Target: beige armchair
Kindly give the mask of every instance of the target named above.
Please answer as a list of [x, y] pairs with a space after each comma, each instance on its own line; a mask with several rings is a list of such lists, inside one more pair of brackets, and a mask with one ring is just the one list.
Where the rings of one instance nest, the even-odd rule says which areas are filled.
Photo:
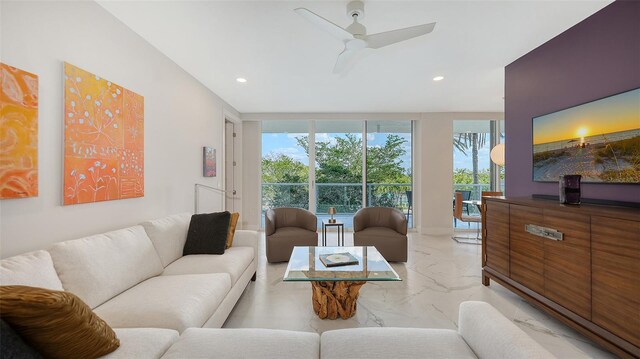
[[317, 222], [317, 218], [314, 214], [307, 210], [299, 208], [291, 208], [283, 207], [279, 208], [269, 209], [265, 214], [266, 254], [269, 263], [281, 262], [285, 262], [289, 260], [294, 246], [318, 246]]
[[407, 219], [403, 213], [395, 208], [381, 207], [369, 207], [360, 209], [354, 216], [353, 220], [354, 226], [354, 246], [374, 246], [387, 261], [407, 262]]

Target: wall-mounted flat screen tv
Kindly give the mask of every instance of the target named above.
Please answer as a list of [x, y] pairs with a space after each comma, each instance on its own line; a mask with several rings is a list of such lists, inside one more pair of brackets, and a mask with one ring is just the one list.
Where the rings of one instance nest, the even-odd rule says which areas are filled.
[[640, 88], [548, 114], [533, 118], [533, 180], [539, 182], [557, 182], [561, 175], [577, 174], [582, 176], [582, 182], [595, 183], [640, 183]]

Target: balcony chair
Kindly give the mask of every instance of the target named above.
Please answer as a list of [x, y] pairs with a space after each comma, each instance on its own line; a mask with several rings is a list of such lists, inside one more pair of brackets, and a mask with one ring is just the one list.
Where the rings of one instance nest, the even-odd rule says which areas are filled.
[[408, 206], [407, 211], [407, 218], [409, 218], [409, 214], [411, 210], [412, 212], [412, 191], [410, 190], [406, 191], [405, 190], [407, 201]]
[[282, 262], [287, 262], [290, 258], [294, 246], [318, 246], [317, 217], [311, 212], [301, 208], [296, 208], [282, 207], [270, 209], [265, 213], [266, 254], [269, 263]]
[[[457, 190], [453, 193], [461, 193], [463, 201], [466, 200], [470, 200], [471, 196], [471, 191], [469, 190]], [[468, 204], [464, 203], [462, 205], [463, 210], [465, 211], [467, 215], [470, 215]], [[457, 219], [458, 218], [454, 217], [454, 227], [457, 226]], [[455, 210], [455, 199], [454, 197], [453, 206]]]
[[[481, 222], [481, 216], [463, 215], [463, 193], [457, 191], [455, 192], [454, 209], [453, 214], [455, 219], [465, 222], [469, 223], [474, 222], [479, 224]], [[477, 227], [476, 240], [463, 237], [459, 237], [454, 235], [452, 238], [457, 242], [461, 243], [476, 244], [480, 244], [479, 229], [479, 225]]]
[[408, 222], [403, 212], [397, 209], [388, 207], [367, 207], [357, 211], [353, 218], [354, 240], [354, 246], [374, 246], [388, 262], [407, 262], [407, 230]]

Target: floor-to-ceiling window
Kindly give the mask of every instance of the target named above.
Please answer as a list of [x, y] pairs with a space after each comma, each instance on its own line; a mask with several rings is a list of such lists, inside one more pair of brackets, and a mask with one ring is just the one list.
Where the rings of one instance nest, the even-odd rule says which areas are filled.
[[329, 217], [328, 210], [331, 206], [337, 210], [337, 219], [345, 223], [345, 228], [352, 228], [352, 218], [356, 211], [365, 206], [385, 206], [398, 208], [409, 216], [409, 225], [413, 224], [412, 197], [412, 121], [318, 120], [312, 121], [264, 120], [262, 124], [262, 209], [287, 206], [305, 208], [317, 214], [319, 221]]
[[309, 198], [309, 158], [306, 143], [309, 133], [309, 121], [265, 121], [262, 125], [262, 211], [274, 207], [296, 207], [310, 209]]
[[[459, 120], [453, 122], [453, 159], [454, 163], [453, 184], [453, 191], [463, 192], [463, 199], [480, 200], [482, 191], [489, 191], [502, 190], [500, 185], [504, 180], [504, 171], [490, 160], [490, 149], [497, 144], [504, 142], [504, 134], [501, 130], [501, 121], [485, 120]], [[463, 214], [478, 215], [480, 210], [473, 204], [463, 204]], [[471, 224], [454, 221], [454, 227], [459, 228], [476, 227], [476, 223]]]
[[336, 209], [338, 218], [344, 222], [347, 227], [351, 227], [351, 218], [356, 211], [363, 207], [363, 191], [362, 187], [363, 177], [363, 135], [363, 121], [344, 121], [329, 120], [325, 121], [315, 121], [315, 175], [316, 215], [320, 218], [329, 218], [328, 210], [331, 206]]
[[412, 212], [413, 208], [412, 169], [412, 121], [367, 121], [366, 130], [367, 134], [366, 139], [367, 146], [366, 157], [366, 181], [367, 185], [366, 197], [368, 206], [376, 206], [393, 207], [405, 212], [412, 228], [413, 217]]

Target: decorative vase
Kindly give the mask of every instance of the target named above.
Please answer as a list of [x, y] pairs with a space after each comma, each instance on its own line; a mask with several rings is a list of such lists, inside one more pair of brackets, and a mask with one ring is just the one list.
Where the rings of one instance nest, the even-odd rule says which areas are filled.
[[564, 175], [559, 177], [559, 199], [560, 203], [565, 204], [580, 204], [581, 200], [581, 189], [580, 185], [581, 179], [581, 175]]

